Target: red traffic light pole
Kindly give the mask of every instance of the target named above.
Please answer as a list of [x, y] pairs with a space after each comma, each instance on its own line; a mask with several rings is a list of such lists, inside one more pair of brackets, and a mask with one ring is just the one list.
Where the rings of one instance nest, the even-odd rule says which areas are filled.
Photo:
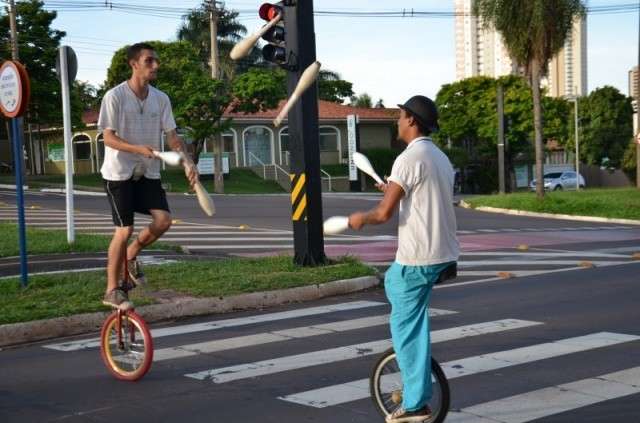
[[[294, 262], [299, 265], [310, 266], [325, 264], [327, 260], [324, 251], [319, 141], [318, 130], [318, 107], [317, 82], [314, 81], [301, 95], [288, 114], [288, 122], [291, 156], [291, 183], [292, 221], [294, 232]], [[304, 70], [316, 62], [316, 51], [312, 0], [286, 0], [277, 4], [264, 3], [258, 12], [263, 20], [272, 21], [279, 13], [282, 17], [280, 23], [269, 30], [263, 37], [269, 43], [263, 49], [263, 57], [268, 61], [274, 62], [288, 71], [287, 82], [288, 97], [291, 97], [299, 83]]]

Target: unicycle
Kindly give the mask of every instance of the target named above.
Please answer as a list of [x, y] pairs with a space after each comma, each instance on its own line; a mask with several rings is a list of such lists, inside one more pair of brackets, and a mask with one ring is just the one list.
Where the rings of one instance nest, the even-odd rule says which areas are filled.
[[[370, 390], [372, 399], [378, 411], [385, 417], [392, 413], [402, 405], [403, 385], [401, 378], [400, 371], [393, 348], [390, 348], [383, 353], [374, 366], [370, 379]], [[432, 372], [433, 394], [431, 399], [427, 404], [432, 411], [431, 417], [423, 421], [429, 423], [442, 423], [445, 419], [449, 409], [450, 403], [450, 392], [448, 382], [444, 373], [438, 362], [432, 356], [431, 363]]]
[[[116, 309], [103, 323], [100, 339], [100, 349], [102, 358], [109, 372], [118, 379], [129, 381], [137, 381], [147, 373], [151, 366], [153, 359], [153, 341], [147, 325], [143, 319], [131, 307], [127, 309]], [[126, 293], [136, 286], [130, 279], [125, 255], [124, 262], [124, 276], [120, 286]]]

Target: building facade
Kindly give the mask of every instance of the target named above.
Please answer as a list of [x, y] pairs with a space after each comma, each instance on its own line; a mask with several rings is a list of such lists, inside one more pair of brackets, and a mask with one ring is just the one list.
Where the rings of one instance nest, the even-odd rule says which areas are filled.
[[[399, 109], [373, 108], [357, 108], [319, 100], [319, 141], [321, 164], [340, 164], [348, 161], [347, 128], [347, 116], [353, 114], [359, 116], [361, 145], [361, 149], [382, 148], [389, 149], [393, 147], [396, 133], [395, 125], [399, 114]], [[287, 120], [278, 128], [274, 127], [273, 122], [284, 102], [277, 108], [253, 114], [237, 113], [226, 113], [224, 117], [232, 119], [232, 125], [229, 131], [223, 134], [224, 153], [228, 158], [230, 167], [252, 167], [262, 165], [277, 165], [288, 169], [290, 158]], [[30, 174], [64, 174], [65, 169], [63, 136], [61, 128], [50, 128], [26, 133], [25, 148]], [[86, 128], [72, 133], [72, 142], [74, 153], [74, 174], [87, 174], [100, 172], [104, 156], [104, 140], [103, 135], [96, 125], [98, 116], [96, 112], [88, 112], [83, 118]], [[0, 150], [0, 160], [11, 162], [9, 149], [5, 151]], [[203, 153], [213, 152], [213, 141], [206, 141]], [[183, 138], [189, 143], [188, 137], [183, 133]]]
[[[477, 76], [486, 76], [495, 78], [519, 72], [518, 65], [511, 59], [500, 34], [496, 30], [484, 28], [481, 21], [476, 17], [472, 16], [472, 0], [454, 0], [455, 14], [456, 80]], [[542, 86], [546, 88], [549, 95], [556, 97], [587, 94], [587, 29], [586, 18], [576, 22], [563, 48], [549, 63], [548, 74], [542, 81]]]

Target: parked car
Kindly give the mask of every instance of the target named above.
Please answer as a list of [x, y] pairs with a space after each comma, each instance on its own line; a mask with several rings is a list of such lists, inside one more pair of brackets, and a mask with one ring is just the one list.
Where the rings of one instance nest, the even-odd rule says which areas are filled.
[[[544, 189], [549, 191], [564, 190], [569, 190], [576, 189], [576, 174], [579, 179], [579, 184], [580, 188], [585, 188], [586, 184], [582, 175], [578, 174], [574, 171], [564, 171], [562, 172], [552, 172], [544, 175]], [[536, 191], [536, 180], [534, 179], [529, 186], [532, 191]]]

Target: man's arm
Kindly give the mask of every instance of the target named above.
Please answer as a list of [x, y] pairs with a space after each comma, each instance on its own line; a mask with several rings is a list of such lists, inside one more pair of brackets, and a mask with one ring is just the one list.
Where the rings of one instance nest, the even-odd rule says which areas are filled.
[[365, 225], [375, 225], [387, 222], [392, 216], [400, 201], [404, 195], [404, 191], [401, 186], [393, 182], [389, 182], [384, 187], [379, 189], [384, 190], [384, 197], [375, 208], [367, 212], [358, 212], [354, 213], [349, 216], [349, 226], [357, 231]]
[[185, 168], [185, 174], [186, 174], [192, 188], [199, 178], [197, 168], [189, 156], [186, 152], [185, 144], [181, 138], [177, 134], [176, 130], [174, 129], [166, 132], [167, 141], [171, 149], [182, 154], [184, 160], [187, 160], [187, 165]]
[[142, 155], [150, 158], [154, 158], [153, 152], [153, 148], [148, 145], [138, 145], [130, 144], [125, 140], [116, 135], [115, 131], [111, 129], [105, 129], [103, 132], [105, 145], [111, 148], [121, 151]]

